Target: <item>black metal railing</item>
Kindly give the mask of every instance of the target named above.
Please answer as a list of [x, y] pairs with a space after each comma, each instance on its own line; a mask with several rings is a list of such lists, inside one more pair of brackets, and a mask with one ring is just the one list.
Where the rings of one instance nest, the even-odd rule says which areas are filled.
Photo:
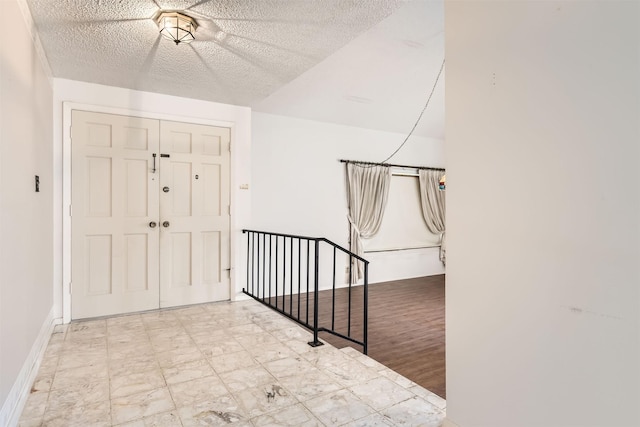
[[[315, 347], [323, 344], [318, 337], [318, 332], [326, 332], [362, 346], [364, 355], [367, 353], [368, 285], [368, 261], [327, 239], [252, 230], [243, 230], [247, 235], [247, 287], [242, 289], [244, 293], [313, 331], [313, 341], [308, 344]], [[364, 264], [363, 286], [354, 284], [352, 271], [358, 261]], [[345, 265], [345, 283], [339, 283], [337, 279], [338, 265]], [[338, 259], [338, 253], [345, 255]]]

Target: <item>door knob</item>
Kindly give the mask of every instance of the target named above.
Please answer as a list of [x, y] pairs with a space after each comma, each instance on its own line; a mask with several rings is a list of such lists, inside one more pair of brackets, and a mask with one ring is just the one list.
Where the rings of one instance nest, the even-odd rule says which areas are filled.
[[170, 225], [169, 221], [165, 221], [161, 224], [164, 225], [162, 226], [166, 228], [170, 226]]
[[149, 227], [151, 228], [155, 228], [157, 224], [156, 222], [152, 221], [149, 223]]
[[163, 192], [168, 193], [170, 189], [168, 188], [170, 187], [166, 186], [164, 187], [163, 188]]

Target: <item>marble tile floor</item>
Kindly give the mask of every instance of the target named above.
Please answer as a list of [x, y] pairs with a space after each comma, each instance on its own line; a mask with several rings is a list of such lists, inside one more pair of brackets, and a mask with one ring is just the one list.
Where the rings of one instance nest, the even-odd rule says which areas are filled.
[[143, 427], [148, 426], [294, 426], [441, 426], [446, 408], [444, 400], [350, 347], [339, 350], [328, 344], [313, 349], [306, 343], [313, 338], [307, 330], [256, 302], [250, 301], [215, 303], [58, 325], [51, 338], [19, 423], [23, 427], [48, 426], [54, 427], [93, 426]]

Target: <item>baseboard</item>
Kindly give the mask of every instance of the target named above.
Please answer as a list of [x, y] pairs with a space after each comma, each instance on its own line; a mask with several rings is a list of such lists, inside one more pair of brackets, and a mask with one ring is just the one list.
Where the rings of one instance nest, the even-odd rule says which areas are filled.
[[445, 418], [441, 427], [459, 427], [459, 426], [451, 421], [447, 418]]
[[239, 292], [238, 292], [234, 295], [231, 296], [233, 297], [229, 300], [232, 302], [250, 300], [248, 299], [252, 299], [250, 296], [241, 291]]
[[31, 386], [35, 379], [51, 336], [55, 325], [61, 323], [61, 319], [53, 319], [53, 307], [48, 314], [15, 382], [14, 383], [0, 411], [0, 426], [13, 427], [18, 425], [19, 419], [28, 397], [30, 393]]

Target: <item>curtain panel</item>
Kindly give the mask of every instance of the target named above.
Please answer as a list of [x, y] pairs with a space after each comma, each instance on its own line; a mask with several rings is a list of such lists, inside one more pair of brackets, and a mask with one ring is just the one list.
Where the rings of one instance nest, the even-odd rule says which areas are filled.
[[[377, 165], [360, 165], [352, 163], [346, 163], [348, 209], [348, 218], [351, 226], [350, 243], [350, 250], [358, 256], [363, 256], [362, 238], [370, 238], [378, 232], [387, 202], [391, 176], [390, 167]], [[352, 258], [351, 269], [351, 277], [352, 283], [356, 283], [363, 275], [363, 263]]]
[[444, 172], [442, 171], [421, 169], [419, 172], [419, 181], [422, 213], [428, 229], [431, 233], [440, 235], [440, 260], [446, 265], [445, 221], [445, 195], [444, 191], [439, 190], [439, 182]]

